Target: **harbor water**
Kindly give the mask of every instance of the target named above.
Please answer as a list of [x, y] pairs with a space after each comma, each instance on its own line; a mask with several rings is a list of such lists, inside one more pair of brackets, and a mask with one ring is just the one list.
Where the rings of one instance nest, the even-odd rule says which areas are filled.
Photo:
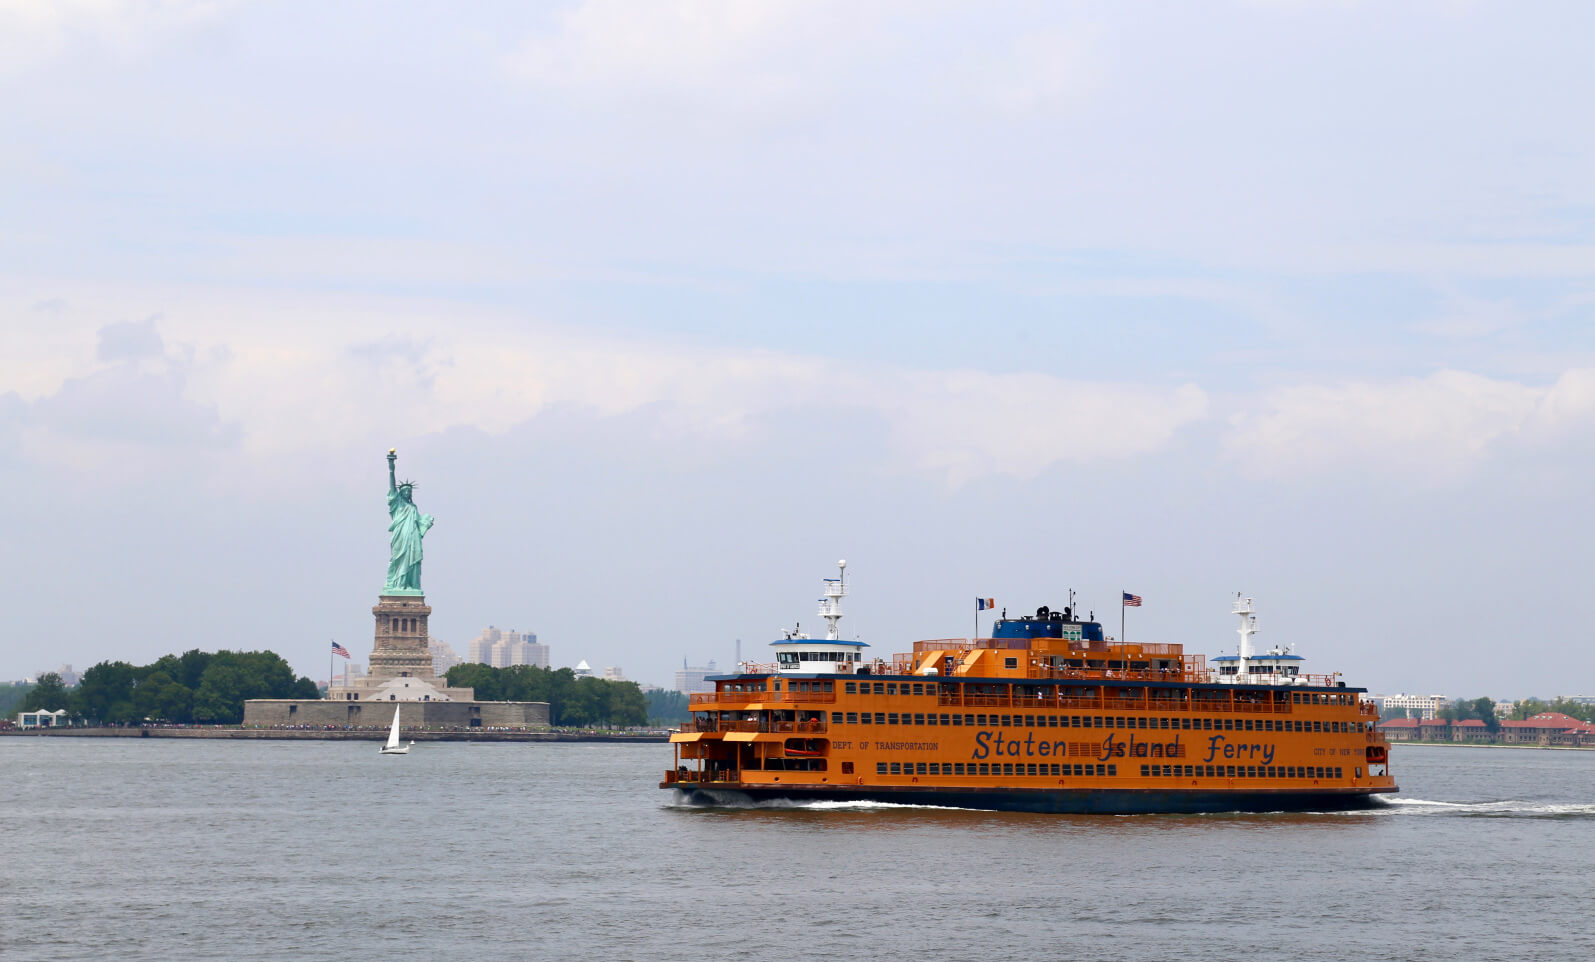
[[655, 787], [672, 754], [663, 745], [423, 743], [405, 757], [379, 757], [375, 743], [0, 737], [0, 957], [8, 960], [573, 959], [1119, 960], [1250, 959], [1356, 960], [1582, 958], [1595, 951], [1595, 923], [1585, 901], [1595, 840], [1595, 752], [1394, 746], [1392, 763], [1403, 792], [1377, 811], [1336, 814], [1164, 816], [1040, 816], [894, 806], [832, 804], [708, 809], [685, 806]]

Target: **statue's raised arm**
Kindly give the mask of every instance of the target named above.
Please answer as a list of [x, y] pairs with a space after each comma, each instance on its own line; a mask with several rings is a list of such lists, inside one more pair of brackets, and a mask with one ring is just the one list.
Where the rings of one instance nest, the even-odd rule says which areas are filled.
[[390, 562], [383, 594], [421, 595], [422, 540], [434, 521], [431, 516], [421, 514], [413, 501], [414, 484], [408, 481], [400, 483], [396, 477], [396, 451], [391, 448], [388, 454], [389, 478], [388, 504], [390, 515]]

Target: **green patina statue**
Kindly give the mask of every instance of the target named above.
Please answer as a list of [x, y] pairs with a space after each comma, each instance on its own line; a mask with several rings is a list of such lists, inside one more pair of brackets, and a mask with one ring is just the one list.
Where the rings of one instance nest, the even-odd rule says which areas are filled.
[[422, 514], [413, 502], [413, 489], [415, 485], [411, 482], [398, 483], [395, 476], [396, 451], [391, 448], [387, 455], [390, 482], [387, 501], [390, 514], [390, 560], [383, 595], [422, 595], [421, 582], [421, 567], [423, 555], [423, 538], [434, 522], [433, 516]]

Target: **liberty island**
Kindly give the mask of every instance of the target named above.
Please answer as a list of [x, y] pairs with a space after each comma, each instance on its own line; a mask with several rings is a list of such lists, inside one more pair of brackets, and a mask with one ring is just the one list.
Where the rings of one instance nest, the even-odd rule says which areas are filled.
[[402, 724], [407, 728], [518, 728], [549, 725], [549, 705], [545, 702], [477, 702], [472, 688], [454, 688], [436, 675], [429, 645], [429, 619], [432, 612], [421, 586], [425, 536], [435, 523], [433, 516], [422, 513], [414, 501], [415, 481], [398, 481], [395, 448], [387, 452], [388, 472], [389, 555], [386, 579], [372, 612], [375, 620], [374, 639], [368, 674], [347, 684], [330, 684], [324, 700], [259, 699], [245, 702], [244, 725], [296, 725], [370, 728], [387, 722], [395, 703], [406, 703]]

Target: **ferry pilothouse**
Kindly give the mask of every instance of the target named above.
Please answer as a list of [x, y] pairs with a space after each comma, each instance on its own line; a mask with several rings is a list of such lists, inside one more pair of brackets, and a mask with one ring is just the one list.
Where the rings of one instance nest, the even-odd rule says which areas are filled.
[[1126, 642], [1105, 635], [1101, 623], [1072, 606], [996, 621], [988, 638], [921, 640], [908, 652], [872, 659], [864, 642], [841, 639], [842, 599], [847, 595], [846, 562], [839, 562], [839, 577], [825, 580], [819, 613], [828, 625], [823, 639], [810, 639], [795, 627], [773, 644], [774, 664], [739, 664], [737, 673], [713, 677], [714, 691], [690, 695], [691, 718], [671, 738], [676, 760], [659, 787], [682, 792], [694, 801], [725, 802], [766, 799], [887, 801], [1009, 810], [1122, 813], [1347, 809], [1374, 805], [1378, 794], [1396, 791], [1375, 706], [1334, 675], [1307, 674], [1301, 657], [1282, 647], [1255, 654], [1251, 639], [1258, 629], [1253, 601], [1238, 594], [1231, 610], [1240, 618], [1238, 651], [1207, 661], [1179, 645]]

